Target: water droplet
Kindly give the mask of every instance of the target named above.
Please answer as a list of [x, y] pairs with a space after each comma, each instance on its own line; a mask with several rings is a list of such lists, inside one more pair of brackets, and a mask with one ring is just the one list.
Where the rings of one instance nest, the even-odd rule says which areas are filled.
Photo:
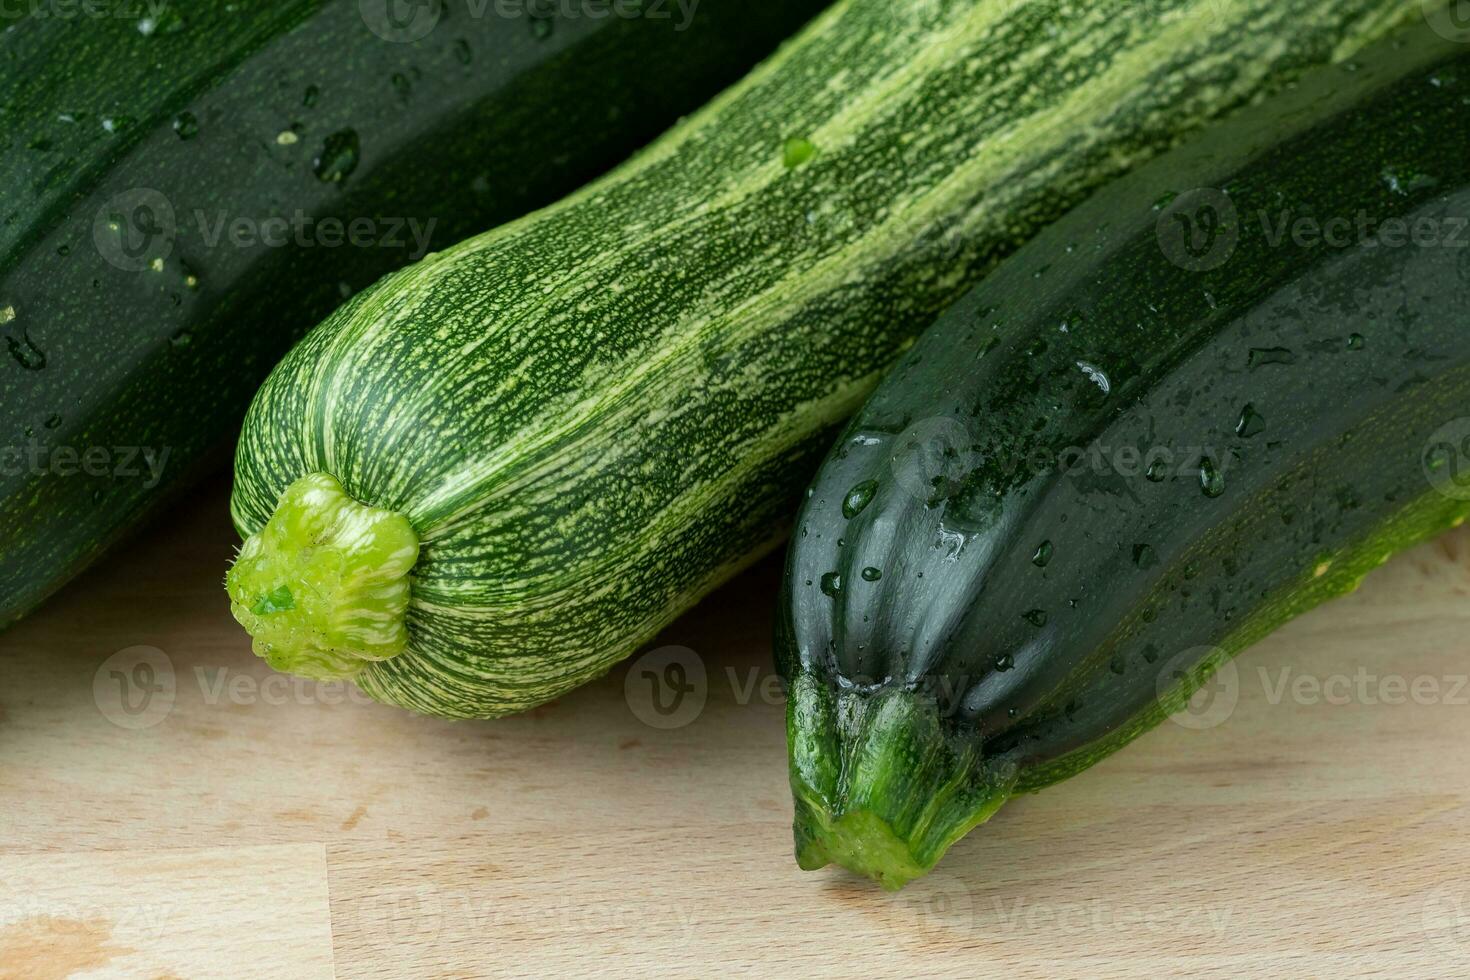
[[876, 567], [868, 566], [863, 569], [861, 573], [862, 578], [868, 582], [875, 582], [880, 580], [882, 576], [881, 570]]
[[1111, 388], [1111, 383], [1107, 375], [1101, 368], [1084, 361], [1077, 361], [1076, 366], [1106, 395], [1110, 394]]
[[1159, 658], [1159, 652], [1157, 646], [1153, 644], [1149, 644], [1142, 650], [1142, 656], [1145, 661], [1150, 664], [1156, 663]]
[[878, 488], [877, 480], [869, 480], [856, 485], [847, 492], [842, 504], [842, 513], [845, 518], [850, 520], [860, 514], [872, 501]]
[[1438, 178], [1409, 168], [1390, 168], [1383, 171], [1382, 178], [1385, 184], [1392, 193], [1402, 196], [1408, 196], [1418, 191], [1432, 189], [1439, 184]]
[[26, 332], [22, 331], [20, 337], [6, 336], [6, 344], [11, 355], [24, 370], [38, 371], [44, 369], [47, 364], [46, 354], [31, 340]]
[[1047, 613], [1043, 610], [1038, 608], [1027, 611], [1022, 617], [1027, 621], [1037, 627], [1045, 626], [1048, 620]]
[[811, 160], [817, 153], [817, 146], [805, 138], [793, 137], [786, 140], [783, 149], [783, 165], [788, 169], [793, 169]]
[[1043, 568], [1047, 566], [1051, 561], [1054, 549], [1051, 540], [1045, 540], [1038, 547], [1032, 558], [1032, 562], [1035, 566]]
[[995, 658], [994, 663], [995, 669], [1000, 672], [1007, 672], [1015, 668], [1015, 663], [1013, 654], [1003, 654]]
[[1223, 494], [1225, 487], [1225, 479], [1216, 463], [1209, 457], [1202, 457], [1199, 464], [1199, 472], [1201, 488], [1206, 497], [1216, 498]]
[[1365, 346], [1365, 340], [1364, 336], [1358, 333], [1352, 333], [1348, 338], [1346, 348], [1351, 351], [1362, 350]]
[[189, 140], [195, 137], [199, 131], [199, 121], [191, 112], [185, 111], [175, 116], [172, 125], [175, 132], [181, 140]]
[[821, 591], [828, 596], [834, 598], [838, 597], [842, 591], [842, 581], [840, 573], [834, 571], [825, 574], [821, 577], [820, 584]]
[[1294, 363], [1296, 358], [1293, 352], [1288, 349], [1279, 347], [1275, 348], [1251, 348], [1248, 357], [1248, 367], [1255, 368], [1270, 365], [1289, 365]]
[[1266, 423], [1264, 417], [1259, 414], [1251, 403], [1247, 403], [1242, 410], [1235, 429], [1236, 434], [1244, 438], [1251, 438], [1263, 431]]
[[1147, 544], [1134, 544], [1132, 553], [1135, 566], [1141, 569], [1151, 568], [1158, 564], [1158, 558], [1153, 548]]
[[43, 423], [45, 428], [49, 430], [55, 430], [61, 426], [63, 419], [60, 414], [52, 414]]
[[1169, 475], [1170, 464], [1163, 456], [1155, 455], [1150, 461], [1145, 472], [1146, 479], [1154, 483], [1163, 482]]
[[61, 244], [56, 250], [56, 254], [60, 257], [68, 257], [71, 253], [71, 247], [67, 244]]
[[102, 128], [109, 134], [115, 134], [130, 127], [134, 121], [131, 117], [124, 115], [103, 118], [101, 121]]
[[951, 563], [957, 561], [965, 546], [968, 542], [968, 538], [963, 532], [950, 529], [941, 525], [936, 532], [935, 546], [944, 550], [944, 561]]
[[185, 26], [184, 20], [177, 10], [166, 4], [159, 4], [152, 7], [150, 13], [138, 20], [136, 26], [139, 33], [146, 37], [160, 36], [179, 33]]
[[1110, 670], [1115, 674], [1120, 676], [1126, 674], [1126, 660], [1120, 655], [1114, 655], [1110, 661]]
[[355, 130], [347, 129], [333, 134], [326, 139], [322, 151], [314, 161], [314, 173], [322, 182], [335, 183], [343, 181], [355, 170], [359, 162], [360, 152], [360, 140]]
[[193, 337], [192, 332], [187, 328], [182, 328], [173, 334], [170, 339], [171, 346], [178, 348], [188, 347], [192, 343]]

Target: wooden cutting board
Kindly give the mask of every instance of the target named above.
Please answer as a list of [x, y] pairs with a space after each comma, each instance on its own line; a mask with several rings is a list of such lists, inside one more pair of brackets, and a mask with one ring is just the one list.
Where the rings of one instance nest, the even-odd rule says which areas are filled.
[[1230, 976], [1470, 975], [1470, 527], [1420, 548], [1377, 571], [1359, 593], [1300, 619], [1242, 657], [1194, 711], [1063, 786], [1015, 802], [953, 849], [936, 874], [892, 895], [834, 869], [804, 874], [792, 863], [782, 710], [767, 639], [779, 566], [763, 563], [654, 643], [684, 664], [684, 701], [639, 661], [528, 715], [496, 722], [448, 723], [365, 702], [359, 694], [275, 676], [252, 656], [219, 587], [233, 545], [223, 480], [214, 482], [0, 641], [0, 977], [431, 977], [591, 975], [696, 976], [735, 970], [782, 976]]

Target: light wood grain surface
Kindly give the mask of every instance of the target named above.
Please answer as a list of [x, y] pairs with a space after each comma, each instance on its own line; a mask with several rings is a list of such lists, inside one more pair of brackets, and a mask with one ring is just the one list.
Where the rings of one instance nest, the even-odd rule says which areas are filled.
[[[732, 971], [811, 976], [1470, 976], [1470, 527], [1402, 556], [1372, 576], [1360, 592], [1295, 622], [1241, 658], [1192, 712], [1067, 784], [1011, 804], [954, 849], [936, 873], [895, 896], [834, 870], [803, 874], [792, 863], [780, 695], [772, 683], [768, 632], [778, 567], [767, 561], [670, 629], [655, 647], [675, 646], [526, 716], [496, 722], [448, 723], [365, 702], [347, 690], [276, 677], [254, 658], [229, 616], [219, 583], [232, 546], [223, 481], [215, 481], [170, 515], [0, 640], [0, 977], [282, 977], [701, 976]], [[670, 716], [670, 689], [653, 689], [672, 656], [693, 688]]]

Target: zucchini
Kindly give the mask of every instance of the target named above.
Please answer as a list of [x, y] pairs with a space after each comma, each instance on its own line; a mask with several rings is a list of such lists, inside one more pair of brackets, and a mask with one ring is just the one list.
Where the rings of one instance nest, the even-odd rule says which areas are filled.
[[789, 686], [788, 734], [798, 864], [809, 870], [834, 861], [894, 888], [928, 871], [948, 847], [1017, 793], [1035, 791], [1092, 765], [1180, 708], [1221, 663], [1286, 620], [1348, 589], [1392, 553], [1465, 519], [1470, 493], [1433, 468], [1453, 453], [1470, 452], [1470, 228], [1470, 55], [1419, 27], [1352, 63], [1305, 79], [1295, 92], [1211, 132], [1111, 187], [1041, 235], [943, 316], [911, 349], [846, 430], [812, 485], [789, 557], [777, 640], [781, 674]]
[[702, 0], [694, 18], [655, 16], [588, 18], [556, 13], [563, 5], [526, 3], [523, 17], [500, 17], [483, 4], [403, 5], [420, 19], [388, 22], [383, 0], [281, 0], [243, 5], [232, 0], [161, 1], [61, 11], [34, 2], [0, 28], [0, 463], [0, 628], [15, 620], [89, 562], [124, 529], [202, 467], [233, 437], [254, 390], [296, 340], [355, 291], [421, 255], [554, 200], [600, 174], [739, 76], [824, 5], [823, 0]]
[[791, 508], [829, 440], [903, 346], [1003, 255], [1110, 175], [1160, 151], [1184, 132], [1415, 16], [1395, 0], [1159, 2], [1142, 15], [1130, 1], [1009, 5], [977, 0], [919, 3], [843, 0], [741, 83], [626, 166], [560, 204], [432, 257], [360, 294], [300, 343], [267, 380], [247, 416], [237, 453], [232, 513], [245, 543], [226, 581], [234, 613], [275, 668], [356, 682], [372, 697], [433, 715], [498, 716], [538, 705], [604, 672], [785, 534]]

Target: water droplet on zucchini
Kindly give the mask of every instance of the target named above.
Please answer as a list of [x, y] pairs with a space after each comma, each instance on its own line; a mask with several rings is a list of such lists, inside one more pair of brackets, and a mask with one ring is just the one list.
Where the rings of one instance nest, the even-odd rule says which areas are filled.
[[1260, 433], [1265, 428], [1265, 419], [1256, 410], [1252, 404], [1248, 403], [1243, 407], [1235, 429], [1236, 434], [1244, 438], [1250, 438]]
[[1253, 369], [1269, 365], [1289, 365], [1294, 363], [1296, 358], [1293, 352], [1288, 349], [1279, 347], [1275, 348], [1251, 348], [1248, 357], [1248, 366]]
[[845, 519], [851, 519], [859, 515], [871, 502], [875, 496], [878, 485], [877, 480], [868, 480], [855, 486], [849, 490], [842, 503], [842, 512]]
[[828, 596], [834, 598], [838, 597], [842, 591], [842, 579], [840, 573], [834, 571], [825, 574], [821, 577], [820, 584], [821, 591]]
[[175, 116], [172, 126], [177, 136], [182, 140], [190, 140], [198, 134], [200, 128], [198, 120], [191, 112], [185, 111]]
[[863, 569], [861, 573], [862, 578], [868, 582], [878, 582], [882, 577], [882, 571], [876, 567], [868, 566]]
[[1207, 497], [1216, 498], [1223, 494], [1225, 489], [1225, 480], [1223, 474], [1214, 460], [1209, 457], [1204, 457], [1200, 459], [1199, 470], [1200, 482], [1202, 491]]
[[1030, 610], [1024, 614], [1023, 618], [1034, 626], [1039, 627], [1045, 626], [1048, 621], [1047, 613], [1043, 610], [1038, 608]]
[[1051, 540], [1045, 540], [1038, 547], [1033, 556], [1032, 561], [1035, 566], [1043, 568], [1047, 566], [1050, 562], [1053, 554], [1054, 548]]
[[817, 146], [804, 138], [794, 137], [786, 140], [783, 149], [783, 165], [788, 169], [793, 169], [807, 162], [817, 154]]
[[338, 183], [346, 179], [358, 166], [360, 155], [360, 139], [355, 130], [345, 129], [327, 137], [322, 150], [314, 161], [313, 168], [318, 180], [329, 183]]

